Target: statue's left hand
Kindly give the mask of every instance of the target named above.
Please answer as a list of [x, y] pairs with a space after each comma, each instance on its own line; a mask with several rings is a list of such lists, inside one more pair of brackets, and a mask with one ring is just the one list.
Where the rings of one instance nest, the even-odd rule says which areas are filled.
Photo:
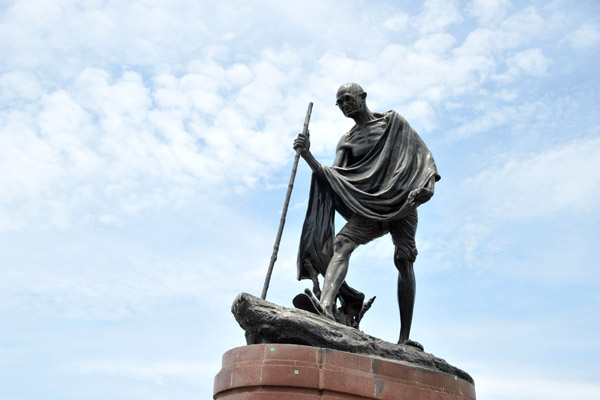
[[408, 196], [407, 202], [411, 207], [415, 208], [431, 199], [433, 195], [433, 190], [423, 187], [412, 190]]

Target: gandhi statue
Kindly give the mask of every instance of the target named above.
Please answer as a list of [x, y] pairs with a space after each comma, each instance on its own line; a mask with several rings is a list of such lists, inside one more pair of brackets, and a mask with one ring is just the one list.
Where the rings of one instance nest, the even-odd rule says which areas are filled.
[[[357, 83], [346, 83], [337, 90], [336, 104], [345, 116], [354, 120], [355, 124], [338, 142], [333, 166], [327, 167], [319, 163], [311, 153], [309, 135], [300, 133], [293, 145], [313, 171], [309, 204], [302, 234], [298, 258], [298, 279], [313, 277], [315, 270], [324, 276], [322, 293], [317, 293], [322, 314], [328, 318], [340, 321], [340, 314], [357, 317], [363, 305], [364, 295], [345, 284], [351, 254], [358, 247], [390, 232], [395, 247], [394, 262], [398, 272], [397, 294], [400, 314], [400, 331], [398, 343], [422, 347], [416, 342], [409, 340], [416, 292], [415, 276], [413, 267], [417, 254], [415, 239], [418, 219], [416, 208], [433, 197], [435, 182], [440, 179], [432, 154], [418, 134], [412, 129], [406, 120], [394, 111], [381, 113], [371, 112], [366, 103], [367, 93]], [[348, 221], [335, 236], [333, 221], [336, 210]], [[342, 306], [337, 308], [337, 298]]]

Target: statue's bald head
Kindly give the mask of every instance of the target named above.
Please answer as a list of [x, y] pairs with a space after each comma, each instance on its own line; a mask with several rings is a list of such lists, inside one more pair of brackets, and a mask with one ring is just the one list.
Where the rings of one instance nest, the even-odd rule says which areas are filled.
[[362, 87], [359, 84], [352, 82], [351, 82], [341, 85], [337, 92], [336, 97], [338, 97], [343, 93], [350, 93], [355, 95], [359, 95], [363, 93], [365, 93]]

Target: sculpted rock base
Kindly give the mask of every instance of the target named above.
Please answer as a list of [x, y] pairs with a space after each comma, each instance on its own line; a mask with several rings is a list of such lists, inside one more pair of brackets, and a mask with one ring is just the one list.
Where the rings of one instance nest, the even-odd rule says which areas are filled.
[[368, 335], [358, 330], [329, 320], [320, 316], [302, 310], [286, 308], [266, 301], [246, 293], [241, 293], [235, 300], [232, 306], [232, 312], [240, 325], [246, 332], [247, 344], [292, 344], [310, 346], [317, 348], [337, 350], [355, 354], [373, 356], [385, 360], [395, 360], [415, 368], [423, 368], [430, 371], [444, 373], [473, 384], [473, 379], [469, 374], [462, 370], [449, 364], [444, 360], [410, 346], [401, 345], [390, 343]]

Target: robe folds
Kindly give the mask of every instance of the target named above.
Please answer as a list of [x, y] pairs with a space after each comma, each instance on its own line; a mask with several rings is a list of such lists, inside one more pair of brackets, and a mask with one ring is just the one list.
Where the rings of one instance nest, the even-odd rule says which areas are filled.
[[[385, 119], [387, 124], [382, 135], [364, 157], [354, 164], [343, 167], [337, 166], [329, 167], [323, 166], [322, 174], [313, 174], [307, 211], [302, 231], [297, 263], [299, 280], [310, 278], [310, 267], [324, 275], [333, 253], [333, 242], [335, 234], [334, 217], [337, 210], [347, 221], [355, 214], [378, 221], [387, 221], [404, 218], [414, 209], [406, 203], [411, 190], [427, 186], [433, 177], [436, 181], [440, 179], [433, 156], [421, 138], [411, 127], [406, 120], [393, 110], [382, 114], [376, 113], [376, 117]], [[347, 312], [354, 314], [361, 310], [364, 295], [344, 283], [340, 290], [340, 299]], [[352, 130], [343, 139], [347, 143], [352, 141]]]

